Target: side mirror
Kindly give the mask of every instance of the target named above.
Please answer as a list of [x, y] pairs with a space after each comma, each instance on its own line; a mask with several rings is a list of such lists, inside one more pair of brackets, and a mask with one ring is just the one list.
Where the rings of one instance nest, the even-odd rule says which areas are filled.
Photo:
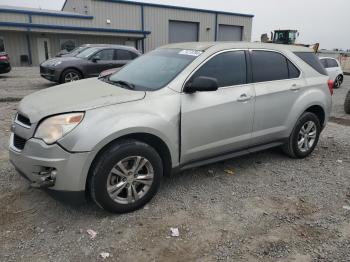
[[92, 57], [92, 62], [96, 63], [97, 62], [102, 59], [99, 59], [101, 58], [95, 57], [93, 59]]
[[201, 92], [205, 92], [214, 91], [218, 90], [218, 80], [215, 78], [200, 76], [198, 77], [197, 77], [191, 82], [187, 82], [184, 88], [184, 92], [188, 93]]

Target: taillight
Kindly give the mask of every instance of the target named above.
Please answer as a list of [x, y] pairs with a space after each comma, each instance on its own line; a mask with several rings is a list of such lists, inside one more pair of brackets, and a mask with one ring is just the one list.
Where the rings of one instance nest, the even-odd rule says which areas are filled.
[[328, 84], [329, 90], [331, 95], [333, 95], [334, 91], [334, 81], [332, 80], [328, 80]]
[[0, 60], [8, 60], [8, 57], [6, 56], [0, 56]]

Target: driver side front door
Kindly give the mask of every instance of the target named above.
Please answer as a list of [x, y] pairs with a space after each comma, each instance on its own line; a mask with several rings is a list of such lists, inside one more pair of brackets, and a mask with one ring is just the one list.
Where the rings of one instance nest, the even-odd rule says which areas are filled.
[[249, 82], [247, 71], [246, 52], [242, 50], [235, 50], [222, 52], [213, 56], [191, 76], [190, 81], [197, 77], [202, 76], [216, 78], [219, 84], [219, 90], [211, 92], [182, 93], [181, 100], [181, 163], [185, 164], [221, 155], [249, 147], [251, 138], [254, 106], [254, 90], [252, 86]]
[[115, 50], [113, 49], [105, 49], [100, 51], [95, 54], [89, 59], [86, 72], [89, 78], [90, 77], [96, 77], [103, 71], [109, 69], [114, 68], [114, 62]]

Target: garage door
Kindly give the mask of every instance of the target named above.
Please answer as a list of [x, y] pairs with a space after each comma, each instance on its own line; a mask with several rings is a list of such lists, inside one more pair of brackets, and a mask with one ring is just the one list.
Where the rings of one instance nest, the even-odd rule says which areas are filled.
[[169, 43], [188, 42], [193, 42], [198, 41], [198, 30], [199, 26], [198, 23], [191, 22], [173, 21], [169, 21]]
[[242, 35], [243, 27], [239, 26], [225, 25], [219, 25], [218, 41], [242, 41]]

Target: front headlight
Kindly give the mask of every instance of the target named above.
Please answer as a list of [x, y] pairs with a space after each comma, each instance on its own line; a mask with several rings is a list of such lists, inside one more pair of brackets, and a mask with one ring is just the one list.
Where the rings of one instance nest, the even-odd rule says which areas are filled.
[[55, 67], [61, 64], [63, 62], [61, 61], [56, 61], [52, 63], [52, 66]]
[[75, 128], [82, 120], [84, 116], [84, 113], [70, 113], [58, 115], [45, 119], [39, 126], [34, 136], [43, 140], [48, 144], [52, 144], [64, 136]]

